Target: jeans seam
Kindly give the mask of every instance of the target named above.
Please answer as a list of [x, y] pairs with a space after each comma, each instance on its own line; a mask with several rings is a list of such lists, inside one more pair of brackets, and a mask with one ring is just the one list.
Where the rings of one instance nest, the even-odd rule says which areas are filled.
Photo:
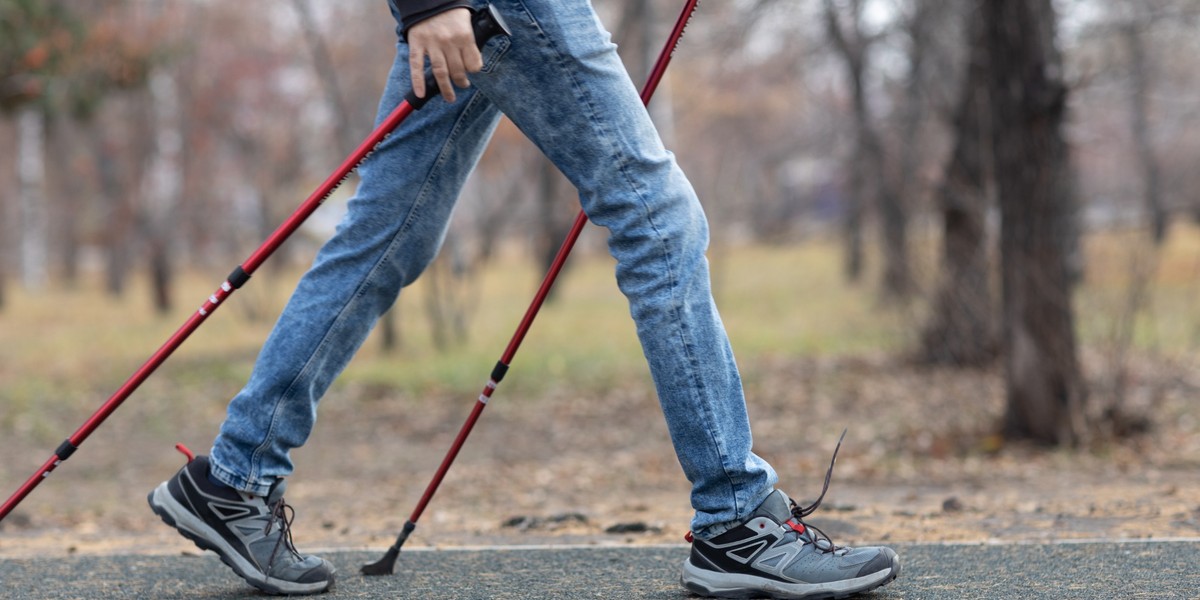
[[[478, 106], [481, 101], [482, 95], [475, 91], [467, 101], [466, 105], [448, 134], [446, 139], [421, 186], [411, 208], [387, 247], [379, 261], [367, 275], [367, 279], [373, 279], [380, 264], [390, 261], [395, 254], [401, 237], [411, 231], [435, 186], [431, 184], [453, 152], [456, 140], [461, 133], [463, 125]], [[416, 274], [410, 278], [406, 276], [405, 281], [416, 278]], [[404, 283], [401, 287], [408, 285]]]

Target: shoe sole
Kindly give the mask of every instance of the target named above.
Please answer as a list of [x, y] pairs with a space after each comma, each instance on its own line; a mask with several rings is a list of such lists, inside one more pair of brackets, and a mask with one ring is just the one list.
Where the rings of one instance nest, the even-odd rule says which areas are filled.
[[172, 496], [168, 489], [168, 483], [164, 482], [149, 494], [147, 498], [151, 509], [168, 525], [174, 528], [184, 537], [190, 540], [202, 550], [209, 550], [217, 554], [223, 562], [247, 582], [258, 589], [269, 594], [280, 595], [298, 595], [322, 593], [329, 590], [334, 583], [332, 575], [328, 581], [311, 583], [296, 583], [272, 580], [260, 571], [227, 543], [220, 534], [182, 505]]
[[897, 578], [901, 570], [898, 557], [892, 556], [892, 565], [889, 569], [858, 578], [820, 584], [790, 583], [744, 574], [716, 572], [694, 566], [689, 559], [685, 561], [680, 581], [684, 588], [700, 596], [738, 599], [767, 597], [779, 600], [809, 600], [842, 599], [886, 585]]

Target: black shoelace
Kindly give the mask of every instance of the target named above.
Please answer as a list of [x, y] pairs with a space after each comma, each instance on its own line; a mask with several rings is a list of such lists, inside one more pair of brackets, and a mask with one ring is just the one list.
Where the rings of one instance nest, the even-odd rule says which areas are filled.
[[847, 430], [843, 430], [833, 453], [824, 481], [822, 490], [816, 501], [807, 506], [800, 506], [793, 500], [789, 500], [791, 505], [791, 512], [793, 519], [807, 530], [814, 532], [809, 535], [812, 544], [823, 553], [833, 553], [843, 548], [834, 544], [828, 535], [818, 528], [807, 523], [803, 519], [816, 511], [819, 507], [829, 487], [837, 455]]
[[264, 535], [270, 535], [275, 522], [279, 523], [280, 535], [272, 551], [271, 556], [266, 567], [266, 575], [270, 574], [275, 560], [281, 548], [285, 548], [298, 560], [303, 559], [294, 546], [290, 527], [295, 515], [294, 509], [281, 498], [270, 506], [271, 516], [264, 528]]

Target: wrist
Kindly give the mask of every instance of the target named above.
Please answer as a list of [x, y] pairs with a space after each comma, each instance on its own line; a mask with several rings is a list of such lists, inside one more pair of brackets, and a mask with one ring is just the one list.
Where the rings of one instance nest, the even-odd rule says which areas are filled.
[[396, 5], [399, 9], [402, 25], [400, 32], [401, 38], [407, 41], [407, 36], [410, 29], [419, 23], [452, 9], [463, 8], [474, 10], [470, 0], [449, 0], [440, 2], [414, 2], [406, 3], [400, 2]]

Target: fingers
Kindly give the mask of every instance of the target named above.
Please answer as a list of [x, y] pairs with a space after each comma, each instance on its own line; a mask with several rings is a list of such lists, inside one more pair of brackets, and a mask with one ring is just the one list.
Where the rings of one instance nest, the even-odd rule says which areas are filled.
[[409, 62], [412, 88], [415, 95], [419, 98], [424, 98], [426, 93], [424, 71], [425, 55], [424, 50], [410, 42], [410, 51]]
[[424, 76], [424, 65], [427, 57], [435, 81], [444, 99], [450, 103], [456, 99], [454, 87], [465, 88], [470, 86], [468, 74], [482, 70], [482, 56], [476, 47], [470, 20], [470, 12], [465, 9], [454, 9], [416, 24], [408, 32], [410, 54], [409, 59], [413, 90], [417, 97], [424, 98], [428, 90]]
[[456, 98], [454, 88], [455, 84], [462, 89], [470, 86], [461, 55], [452, 51], [440, 55], [433, 53], [429, 54], [432, 74], [440, 89], [442, 97], [448, 102], [453, 102]]
[[434, 82], [444, 99], [449, 102], [453, 102], [456, 98], [452, 81], [460, 87], [469, 87], [469, 81], [462, 83], [466, 78], [461, 60], [455, 60], [452, 55], [447, 55], [438, 48], [425, 50], [410, 44], [410, 67], [413, 90], [415, 95], [420, 98], [425, 98], [427, 90], [424, 66], [426, 57], [428, 57]]

